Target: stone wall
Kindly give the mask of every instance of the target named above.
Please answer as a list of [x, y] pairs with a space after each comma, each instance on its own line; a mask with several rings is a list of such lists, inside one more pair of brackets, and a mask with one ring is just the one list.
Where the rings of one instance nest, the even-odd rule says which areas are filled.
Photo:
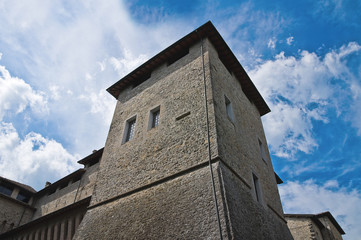
[[89, 197], [80, 201], [74, 204], [68, 206], [60, 210], [39, 218], [12, 230], [5, 233], [1, 235], [1, 239], [6, 240], [15, 240], [13, 239], [21, 240], [42, 240], [46, 239], [51, 240], [71, 240], [79, 225], [90, 201]]
[[[248, 187], [254, 188], [253, 179], [253, 173], [257, 176], [260, 182], [263, 198], [263, 202], [266, 208], [270, 208], [283, 218], [283, 212], [274, 172], [267, 145], [260, 114], [254, 104], [245, 95], [239, 82], [227, 69], [218, 57], [216, 50], [211, 46], [209, 51], [215, 110], [215, 114], [217, 125], [217, 139], [220, 158], [242, 178]], [[232, 105], [234, 116], [233, 120], [227, 116], [225, 98], [228, 98]], [[262, 159], [262, 154], [260, 150], [259, 141], [262, 143], [264, 150], [264, 159]]]
[[322, 217], [319, 218], [319, 219], [325, 227], [322, 232], [323, 234], [329, 236], [329, 239], [334, 240], [341, 240], [343, 239], [341, 234], [340, 233], [337, 229], [329, 219], [328, 217], [324, 216]]
[[313, 239], [314, 240], [323, 240], [322, 234], [321, 232], [315, 223], [309, 218], [298, 218], [294, 219], [290, 218], [287, 218], [287, 224], [295, 240]]
[[299, 215], [300, 216], [294, 216], [290, 214], [286, 216], [288, 226], [295, 240], [307, 239], [322, 240], [343, 240], [342, 236], [339, 231], [326, 215], [321, 214], [311, 215], [304, 214], [303, 216]]
[[17, 200], [11, 198], [7, 196], [0, 194], [0, 207], [1, 211], [0, 220], [0, 234], [7, 231], [19, 226], [29, 221], [34, 213], [34, 209], [32, 208], [28, 205]]
[[54, 193], [50, 194], [45, 192], [41, 195], [37, 196], [34, 200], [34, 207], [37, 209], [32, 219], [33, 220], [48, 214], [63, 208], [76, 202], [92, 195], [94, 187], [99, 166], [99, 163], [98, 163], [86, 169], [86, 172], [82, 175], [81, 179], [75, 182], [70, 182], [69, 185], [61, 189], [57, 189]]
[[271, 211], [270, 211], [268, 207], [263, 205], [256, 201], [254, 199], [248, 186], [229, 168], [221, 162], [217, 171], [218, 177], [220, 180], [223, 201], [220, 201], [224, 204], [223, 208], [227, 224], [227, 230], [229, 239], [235, 239], [256, 240], [260, 239], [275, 240], [280, 240], [293, 239], [285, 221]]
[[[156, 185], [91, 209], [86, 214], [74, 239], [186, 239], [219, 239], [219, 234], [214, 203], [213, 198], [210, 178], [209, 167], [205, 166], [188, 173], [174, 178], [161, 184]], [[224, 231], [223, 235], [226, 240], [227, 236], [224, 217], [222, 221]], [[218, 183], [218, 179], [216, 175], [216, 183]], [[223, 212], [222, 204], [220, 210]]]
[[[152, 72], [151, 78], [132, 89], [128, 89], [121, 92], [115, 111], [106, 143], [101, 163], [95, 192], [92, 198], [92, 205], [99, 203], [162, 179], [202, 163], [208, 161], [207, 137], [202, 62], [200, 55], [200, 45], [198, 44], [190, 48], [189, 54], [169, 66], [164, 65]], [[135, 137], [128, 142], [124, 143], [124, 134], [127, 120], [136, 117]], [[148, 129], [150, 110], [160, 106], [160, 125], [152, 129]], [[214, 120], [210, 119], [212, 147], [212, 153], [213, 157], [218, 156], [215, 141]], [[212, 106], [211, 89], [209, 87], [209, 102]], [[209, 85], [209, 69], [206, 69], [206, 74]], [[210, 116], [214, 115], [211, 105], [210, 107]], [[207, 62], [207, 51], [204, 56]]]

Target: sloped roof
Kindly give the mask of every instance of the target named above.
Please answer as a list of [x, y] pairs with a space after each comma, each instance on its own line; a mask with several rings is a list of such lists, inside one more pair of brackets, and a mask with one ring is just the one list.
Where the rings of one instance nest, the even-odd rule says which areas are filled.
[[35, 193], [36, 191], [36, 190], [32, 188], [32, 187], [25, 184], [20, 183], [13, 180], [8, 179], [0, 176], [0, 182], [6, 182], [16, 186], [27, 191], [31, 193]]
[[99, 161], [99, 160], [102, 156], [102, 155], [104, 148], [104, 147], [98, 150], [94, 150], [94, 152], [86, 157], [78, 161], [79, 164], [83, 164], [84, 165], [90, 163], [90, 164], [94, 162]]
[[141, 81], [145, 81], [152, 71], [156, 68], [161, 65], [173, 56], [179, 54], [184, 48], [188, 48], [202, 39], [207, 38], [212, 42], [218, 53], [219, 57], [229, 70], [233, 72], [234, 76], [238, 79], [246, 96], [253, 102], [259, 111], [261, 116], [271, 111], [245, 71], [229, 47], [211, 22], [209, 21], [203, 25], [179, 40], [153, 57], [136, 69], [124, 77], [107, 89], [108, 92], [117, 99], [121, 91], [127, 87]]

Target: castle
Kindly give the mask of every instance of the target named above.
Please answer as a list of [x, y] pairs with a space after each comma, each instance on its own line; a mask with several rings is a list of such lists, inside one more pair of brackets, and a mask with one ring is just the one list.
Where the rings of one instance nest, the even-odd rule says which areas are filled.
[[121, 79], [106, 90], [118, 100], [106, 142], [105, 147], [78, 161], [84, 167], [51, 184], [47, 183], [46, 187], [38, 192], [28, 186], [0, 177], [0, 239], [24, 239], [29, 240], [48, 239], [232, 239], [342, 239], [343, 230], [329, 212], [316, 215], [306, 214], [292, 214], [284, 215], [277, 186], [282, 180], [274, 173], [261, 120], [262, 116], [270, 111], [264, 100], [232, 52], [210, 21], [176, 42]]

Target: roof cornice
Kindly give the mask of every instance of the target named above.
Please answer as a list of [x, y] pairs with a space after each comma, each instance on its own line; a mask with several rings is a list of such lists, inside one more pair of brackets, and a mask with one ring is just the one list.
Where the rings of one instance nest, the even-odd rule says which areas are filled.
[[268, 106], [245, 71], [227, 44], [211, 22], [209, 21], [165, 49], [147, 61], [117, 82], [107, 89], [108, 92], [117, 99], [121, 91], [130, 86], [138, 82], [139, 84], [139, 79], [144, 79], [143, 81], [150, 75], [153, 70], [164, 63], [172, 56], [186, 48], [191, 46], [200, 41], [200, 39], [208, 38], [216, 49], [218, 54], [228, 69], [230, 69], [240, 83], [245, 94], [255, 105], [259, 111], [260, 115], [264, 115], [270, 111]]

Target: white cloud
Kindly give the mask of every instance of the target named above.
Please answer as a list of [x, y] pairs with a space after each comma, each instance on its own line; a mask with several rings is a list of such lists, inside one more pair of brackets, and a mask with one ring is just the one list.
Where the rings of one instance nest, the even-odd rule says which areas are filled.
[[268, 40], [267, 47], [273, 49], [276, 47], [276, 41], [278, 41], [274, 38], [272, 38]]
[[279, 189], [285, 213], [318, 213], [326, 211], [330, 211], [335, 218], [346, 233], [344, 239], [358, 239], [361, 234], [361, 229], [359, 226], [359, 217], [361, 214], [361, 193], [357, 190], [348, 191], [344, 188], [340, 187], [337, 181], [331, 180], [322, 185], [318, 185], [311, 180], [303, 182], [288, 182], [285, 184], [280, 185]]
[[38, 187], [44, 185], [46, 181], [53, 181], [58, 179], [73, 171], [80, 165], [76, 166], [77, 157], [70, 154], [62, 147], [62, 145], [54, 140], [45, 138], [38, 133], [30, 132], [22, 140], [19, 136], [16, 130], [12, 124], [1, 122], [0, 125], [0, 175], [5, 177]]
[[[17, 114], [24, 111], [26, 107], [30, 107], [33, 112], [38, 113], [46, 113], [48, 109], [47, 106], [47, 98], [43, 92], [33, 90], [31, 86], [21, 79], [16, 77], [12, 77], [9, 72], [5, 67], [0, 65], [0, 122], [6, 113], [13, 114]], [[1, 55], [0, 58], [1, 61]]]
[[292, 37], [288, 37], [286, 40], [286, 43], [289, 45], [291, 45], [294, 40], [294, 37], [290, 36]]
[[124, 76], [125, 74], [129, 73], [148, 59], [147, 55], [141, 54], [137, 57], [132, 54], [130, 50], [124, 49], [123, 52], [123, 56], [122, 58], [118, 58], [112, 57], [109, 59], [109, 63], [113, 66], [120, 76]]
[[89, 102], [90, 106], [90, 112], [97, 115], [101, 116], [106, 123], [110, 123], [112, 118], [114, 109], [115, 107], [115, 103], [114, 99], [105, 89], [101, 89], [98, 93], [91, 91], [86, 94], [78, 96], [81, 101]]
[[[353, 73], [350, 72], [347, 59], [361, 49], [357, 43], [349, 43], [349, 44], [328, 53], [323, 58], [307, 51], [300, 51], [300, 56], [297, 58], [293, 56], [288, 57], [282, 52], [275, 57], [275, 59], [264, 62], [248, 73], [271, 108], [272, 112], [266, 115], [263, 119], [272, 152], [278, 156], [288, 158], [292, 158], [296, 152], [301, 151], [307, 153], [312, 152], [318, 145], [313, 134], [313, 120], [321, 121], [325, 123], [329, 121], [326, 114], [330, 109], [335, 110], [335, 106], [342, 105], [344, 98], [342, 91], [346, 94], [350, 94], [355, 97], [351, 106], [360, 101], [361, 97], [356, 89], [360, 85]], [[341, 111], [347, 112], [350, 110], [349, 106], [341, 106]], [[354, 116], [359, 119], [361, 116], [361, 111], [356, 111]], [[361, 128], [361, 124], [356, 124], [360, 121], [353, 121], [355, 126]], [[338, 85], [332, 82], [333, 79], [339, 79]], [[339, 86], [343, 84], [350, 87], [344, 89]]]
[[215, 19], [219, 18], [219, 25], [216, 25], [220, 32], [232, 49], [237, 49], [237, 57], [241, 62], [241, 64], [245, 67], [251, 66], [259, 62], [263, 54], [268, 51], [268, 48], [276, 47], [276, 42], [277, 38], [290, 24], [293, 20], [283, 15], [276, 11], [263, 11], [257, 8], [251, 1], [247, 1], [232, 9], [227, 9], [228, 11], [224, 12], [213, 9], [216, 15], [210, 17], [210, 19]]
[[[42, 119], [44, 123], [44, 132], [48, 131], [54, 134], [48, 138], [57, 138], [70, 152], [85, 155], [90, 153], [92, 149], [103, 147], [116, 101], [105, 89], [112, 85], [131, 70], [143, 63], [147, 58], [174, 41], [179, 37], [191, 30], [191, 26], [183, 22], [170, 20], [166, 22], [155, 23], [150, 26], [145, 26], [132, 19], [126, 5], [122, 1], [112, 0], [107, 2], [99, 1], [94, 1], [90, 4], [86, 2], [70, 2], [35, 1], [20, 3], [5, 0], [0, 6], [0, 46], [8, 49], [6, 53], [8, 59], [17, 59], [17, 62], [10, 62], [12, 71], [22, 73], [27, 84], [33, 89], [37, 89], [36, 94], [44, 93], [48, 98], [47, 105], [50, 113]], [[15, 118], [6, 120], [12, 122]], [[52, 129], [45, 129], [49, 125]], [[21, 128], [17, 125], [19, 132]]]

